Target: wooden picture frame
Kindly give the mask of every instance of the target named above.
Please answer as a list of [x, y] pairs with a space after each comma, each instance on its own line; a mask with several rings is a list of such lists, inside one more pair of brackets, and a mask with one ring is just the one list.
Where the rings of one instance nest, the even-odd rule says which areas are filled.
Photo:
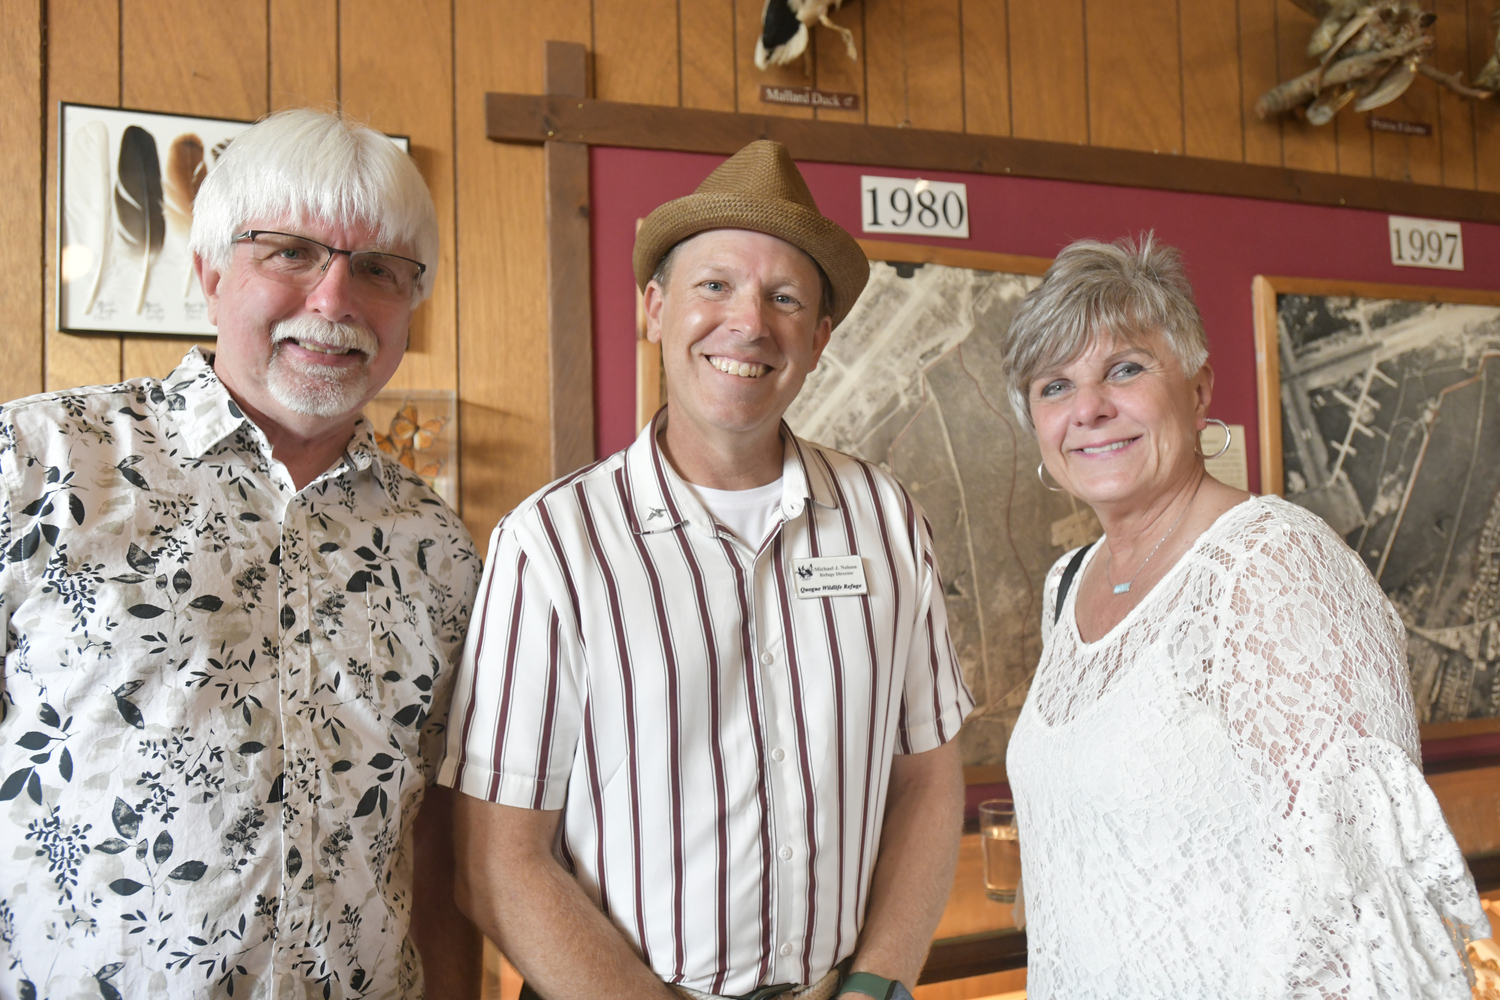
[[[1344, 352], [1337, 356], [1316, 346], [1304, 347], [1309, 355], [1319, 355], [1308, 367], [1289, 375], [1283, 369], [1293, 357], [1292, 334], [1284, 336], [1281, 296], [1304, 296], [1320, 299], [1351, 299], [1395, 303], [1405, 312], [1412, 305], [1454, 305], [1493, 308], [1500, 314], [1500, 292], [1391, 284], [1256, 275], [1252, 284], [1260, 441], [1261, 481], [1264, 493], [1287, 494], [1287, 456], [1283, 449], [1284, 391], [1289, 379], [1312, 387], [1319, 380], [1331, 380], [1358, 355], [1374, 375], [1365, 377], [1366, 391], [1353, 399], [1333, 385], [1327, 390], [1347, 412], [1348, 431], [1343, 442], [1327, 442], [1342, 455], [1355, 453], [1354, 431], [1362, 431], [1366, 441], [1385, 433], [1376, 422], [1381, 403], [1369, 390], [1372, 380], [1393, 381], [1383, 370], [1374, 370], [1383, 363], [1398, 364], [1429, 343], [1413, 332], [1424, 314], [1412, 313], [1412, 318], [1373, 330], [1365, 323], [1363, 335], [1343, 332], [1327, 339], [1347, 345], [1330, 347]], [[1429, 428], [1441, 426], [1441, 405], [1426, 416], [1421, 448], [1408, 475], [1400, 507], [1396, 510], [1377, 564], [1372, 569], [1390, 596], [1397, 587], [1381, 577], [1393, 550], [1398, 544], [1407, 502], [1411, 499], [1430, 442], [1438, 436]], [[1423, 723], [1420, 729], [1424, 740], [1455, 740], [1500, 733], [1500, 718], [1486, 717]], [[1446, 369], [1453, 383], [1434, 391], [1439, 400], [1460, 389], [1483, 383], [1478, 372], [1491, 364], [1500, 375], [1500, 354], [1487, 349], [1470, 361], [1478, 367], [1472, 379], [1453, 374], [1452, 365]], [[1305, 489], [1307, 493], [1338, 487], [1351, 497], [1356, 493], [1346, 475], [1343, 480]], [[1367, 517], [1361, 540], [1379, 539], [1377, 522]], [[1311, 406], [1300, 406], [1297, 422], [1321, 425], [1310, 419]], [[1447, 550], [1452, 551], [1461, 528], [1460, 519], [1455, 517]], [[1381, 457], [1382, 476], [1397, 477], [1403, 468], [1398, 457], [1394, 471], [1386, 472], [1386, 456]], [[1386, 340], [1384, 330], [1403, 329], [1401, 347], [1391, 346], [1396, 335]], [[1477, 423], [1472, 434], [1477, 448], [1484, 428]], [[1426, 632], [1452, 632], [1452, 627], [1434, 625]], [[1305, 426], [1300, 436], [1305, 442], [1316, 436]], [[1293, 495], [1299, 495], [1307, 483], [1294, 483]], [[1324, 334], [1305, 340], [1304, 345], [1317, 344]], [[1342, 470], [1342, 457], [1334, 459], [1337, 470]], [[1387, 439], [1394, 437], [1396, 416], [1392, 415], [1392, 433]], [[1379, 500], [1370, 503], [1372, 519]], [[1315, 371], [1332, 371], [1330, 375], [1314, 375]], [[1337, 413], [1326, 424], [1337, 424]], [[1417, 690], [1418, 699], [1425, 697], [1425, 690]], [[1403, 396], [1403, 405], [1414, 405]], [[1314, 502], [1303, 504], [1316, 509]]]

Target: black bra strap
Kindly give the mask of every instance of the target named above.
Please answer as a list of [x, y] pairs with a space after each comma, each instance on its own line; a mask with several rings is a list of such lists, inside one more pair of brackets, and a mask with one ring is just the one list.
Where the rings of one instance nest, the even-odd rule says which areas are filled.
[[1086, 555], [1095, 543], [1091, 542], [1078, 550], [1065, 568], [1059, 583], [1054, 614], [1054, 626], [1060, 618], [1066, 597], [1076, 575], [1079, 570]]

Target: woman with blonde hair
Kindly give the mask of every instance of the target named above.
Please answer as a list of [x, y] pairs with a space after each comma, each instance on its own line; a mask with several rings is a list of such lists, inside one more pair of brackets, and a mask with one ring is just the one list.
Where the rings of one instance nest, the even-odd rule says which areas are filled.
[[1009, 395], [1017, 414], [1038, 436], [1043, 482], [1091, 505], [1105, 531], [1099, 542], [1061, 557], [1046, 577], [1042, 658], [1010, 743], [1007, 763], [1020, 826], [1029, 951], [1028, 994], [1033, 1000], [1156, 997], [1469, 997], [1465, 939], [1490, 933], [1465, 862], [1422, 775], [1401, 621], [1361, 561], [1321, 519], [1277, 497], [1255, 497], [1208, 476], [1198, 436], [1208, 423], [1213, 383], [1203, 326], [1178, 254], [1146, 234], [1137, 242], [1077, 242], [1066, 248], [1019, 309], [1004, 343]]

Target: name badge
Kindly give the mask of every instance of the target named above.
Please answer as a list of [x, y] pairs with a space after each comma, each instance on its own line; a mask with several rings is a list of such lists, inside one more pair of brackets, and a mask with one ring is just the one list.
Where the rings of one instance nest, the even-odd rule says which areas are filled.
[[799, 599], [812, 599], [826, 597], [866, 595], [867, 589], [862, 557], [856, 555], [807, 558], [793, 560], [795, 593]]

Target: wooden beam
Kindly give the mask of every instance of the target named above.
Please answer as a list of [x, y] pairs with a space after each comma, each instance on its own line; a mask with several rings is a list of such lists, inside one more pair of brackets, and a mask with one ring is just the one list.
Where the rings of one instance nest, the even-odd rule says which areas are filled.
[[[551, 459], [553, 477], [560, 477], [593, 461], [595, 456], [591, 290], [590, 166], [588, 145], [574, 141], [544, 141], [544, 165], [546, 198]], [[546, 99], [571, 104], [586, 103], [588, 96], [588, 53], [581, 43], [547, 41], [545, 55]]]
[[494, 141], [526, 143], [563, 142], [729, 155], [755, 139], [768, 138], [783, 143], [795, 159], [913, 170], [934, 170], [1044, 178], [1151, 189], [1222, 195], [1500, 224], [1500, 193], [1469, 190], [1192, 157], [965, 133], [783, 118], [775, 116], [599, 101], [570, 97], [491, 93], [486, 98], [487, 136]]

